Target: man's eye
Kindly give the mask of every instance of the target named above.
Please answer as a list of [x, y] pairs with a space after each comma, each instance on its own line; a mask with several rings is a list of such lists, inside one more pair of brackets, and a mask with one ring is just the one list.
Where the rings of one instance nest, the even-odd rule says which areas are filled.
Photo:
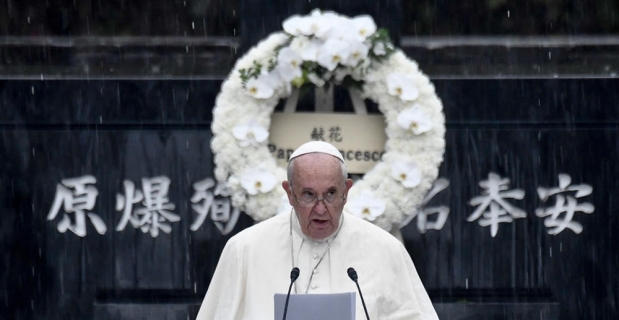
[[302, 193], [302, 197], [307, 198], [313, 198], [315, 196], [314, 193], [310, 192], [306, 192], [308, 191]]
[[334, 191], [328, 191], [324, 196], [325, 199], [330, 202], [334, 200], [337, 196], [336, 192]]

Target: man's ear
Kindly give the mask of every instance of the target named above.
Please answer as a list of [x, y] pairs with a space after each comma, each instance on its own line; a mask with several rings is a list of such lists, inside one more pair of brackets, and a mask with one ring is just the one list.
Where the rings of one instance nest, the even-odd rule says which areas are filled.
[[294, 201], [294, 197], [292, 192], [291, 185], [288, 180], [284, 180], [282, 183], [282, 186], [286, 193], [289, 201], [289, 203], [292, 207], [293, 206], [295, 205]]
[[353, 180], [351, 179], [347, 179], [345, 183], [346, 187], [346, 191], [347, 191], [351, 188], [353, 184]]
[[286, 193], [288, 197], [291, 204], [292, 204], [292, 192], [291, 187], [289, 181], [285, 180], [282, 182], [282, 186]]

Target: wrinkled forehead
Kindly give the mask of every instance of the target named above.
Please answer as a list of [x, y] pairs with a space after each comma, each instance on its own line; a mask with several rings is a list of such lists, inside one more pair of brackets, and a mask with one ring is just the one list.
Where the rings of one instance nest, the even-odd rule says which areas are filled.
[[313, 179], [321, 179], [338, 182], [345, 179], [342, 170], [342, 162], [337, 158], [326, 154], [318, 153], [310, 153], [298, 157], [292, 160], [294, 162], [293, 167], [295, 179], [302, 179], [306, 178]]
[[306, 166], [310, 167], [314, 166], [323, 167], [340, 167], [341, 162], [338, 158], [328, 154], [316, 152], [312, 152], [314, 153], [309, 153], [298, 156], [291, 160], [295, 162], [295, 166]]

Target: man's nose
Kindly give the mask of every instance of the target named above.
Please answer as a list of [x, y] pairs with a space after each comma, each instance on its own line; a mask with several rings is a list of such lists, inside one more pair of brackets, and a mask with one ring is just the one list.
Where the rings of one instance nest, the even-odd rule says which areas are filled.
[[327, 209], [324, 198], [320, 199], [317, 199], [316, 203], [313, 209], [316, 213], [321, 214], [325, 213], [327, 210]]

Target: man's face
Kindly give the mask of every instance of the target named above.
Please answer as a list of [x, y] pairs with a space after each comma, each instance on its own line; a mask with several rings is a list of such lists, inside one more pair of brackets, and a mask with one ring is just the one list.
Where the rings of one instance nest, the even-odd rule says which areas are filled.
[[[343, 176], [339, 160], [331, 155], [319, 153], [311, 153], [300, 156], [295, 159], [291, 181], [284, 181], [282, 185], [287, 193], [290, 204], [294, 207], [303, 233], [312, 239], [317, 240], [323, 239], [334, 233], [338, 228], [341, 214], [346, 201], [348, 191], [352, 185], [352, 180], [347, 179]], [[301, 199], [313, 197], [335, 199], [330, 202], [324, 200], [316, 201], [312, 204], [305, 204]]]

